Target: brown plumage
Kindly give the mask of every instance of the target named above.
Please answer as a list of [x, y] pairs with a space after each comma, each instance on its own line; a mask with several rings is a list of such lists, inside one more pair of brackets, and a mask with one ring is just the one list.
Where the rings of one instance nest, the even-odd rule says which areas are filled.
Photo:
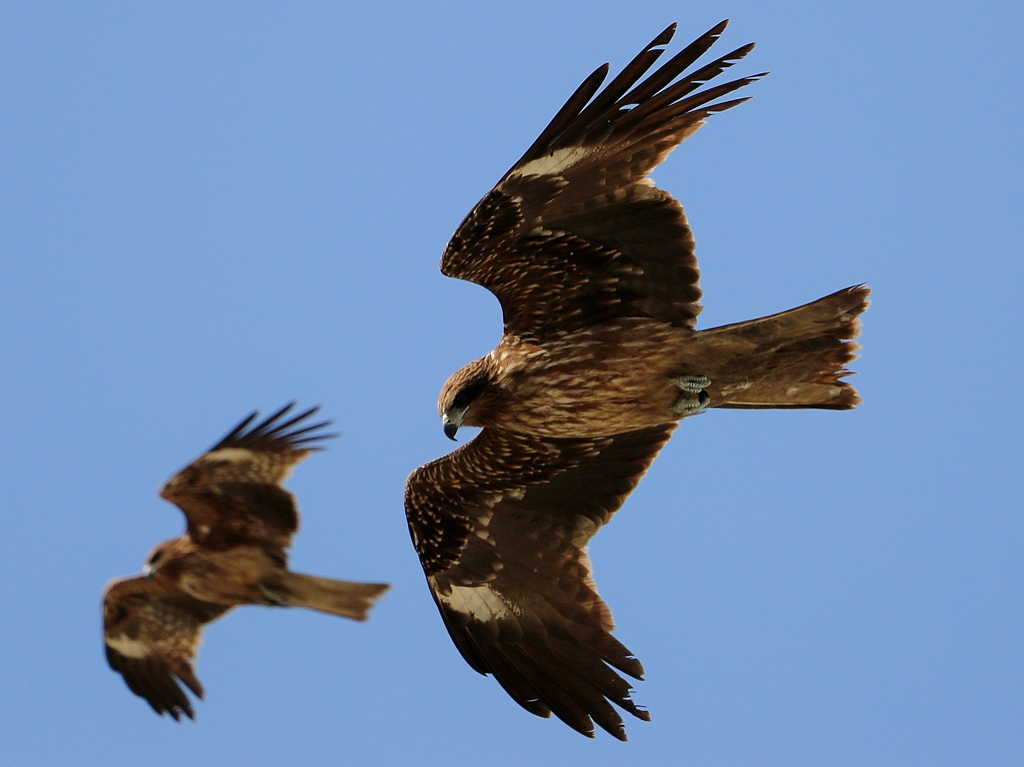
[[294, 466], [320, 447], [318, 441], [334, 436], [318, 431], [330, 423], [302, 424], [317, 408], [290, 416], [290, 404], [251, 428], [258, 413], [252, 413], [210, 450], [171, 478], [160, 493], [186, 513], [187, 533], [156, 546], [142, 576], [109, 583], [104, 596], [104, 629], [107, 659], [133, 692], [146, 699], [158, 714], [195, 716], [179, 680], [201, 699], [204, 693], [192, 666], [201, 640], [202, 626], [239, 605], [300, 606], [363, 621], [376, 599], [388, 589], [388, 585], [346, 582], [288, 571], [287, 550], [300, 522], [294, 498], [282, 485]]
[[675, 24], [662, 33], [602, 90], [607, 64], [586, 79], [523, 156], [462, 222], [442, 256], [441, 272], [485, 286], [500, 299], [505, 331], [497, 349], [452, 375], [438, 399], [446, 435], [453, 438], [460, 425], [484, 427], [480, 435], [457, 451], [415, 471], [406, 485], [406, 508], [412, 537], [436, 601], [455, 644], [473, 669], [492, 674], [519, 704], [539, 716], [556, 715], [582, 734], [593, 735], [594, 723], [623, 740], [626, 732], [612, 703], [642, 719], [648, 716], [631, 701], [629, 684], [612, 669], [640, 678], [642, 665], [613, 637], [611, 613], [597, 594], [586, 552], [587, 542], [623, 503], [682, 418], [710, 407], [848, 409], [861, 400], [844, 378], [857, 349], [858, 316], [867, 306], [868, 288], [855, 286], [781, 314], [698, 332], [701, 294], [694, 241], [681, 205], [647, 175], [714, 113], [734, 107], [747, 99], [719, 100], [764, 75], [759, 74], [704, 88], [705, 84], [753, 50], [748, 44], [685, 74], [726, 29], [723, 21], [643, 79], [673, 37]]

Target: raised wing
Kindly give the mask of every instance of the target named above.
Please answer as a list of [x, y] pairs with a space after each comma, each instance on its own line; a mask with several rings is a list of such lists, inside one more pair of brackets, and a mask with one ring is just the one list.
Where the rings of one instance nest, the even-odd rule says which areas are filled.
[[145, 699], [158, 714], [168, 713], [177, 721], [182, 714], [194, 719], [193, 707], [179, 682], [183, 683], [199, 698], [203, 698], [203, 690], [192, 666], [201, 642], [203, 625], [221, 616], [231, 608], [200, 601], [146, 576], [111, 582], [104, 595], [104, 633], [107, 660], [112, 669], [120, 673], [131, 691]]
[[608, 72], [607, 63], [586, 79], [525, 154], [463, 222], [448, 245], [440, 266], [444, 274], [478, 283], [495, 293], [503, 307], [505, 332], [533, 341], [618, 317], [649, 317], [679, 327], [694, 328], [701, 295], [693, 238], [681, 205], [668, 193], [655, 187], [647, 176], [680, 143], [698, 129], [709, 115], [737, 105], [748, 99], [714, 101], [766, 74], [756, 74], [699, 91], [700, 87], [742, 58], [755, 46], [747, 44], [678, 79], [682, 73], [711, 47], [728, 24], [725, 20], [696, 40], [641, 82], [674, 34], [674, 23], [654, 40], [595, 97]]
[[294, 466], [315, 450], [322, 449], [315, 443], [337, 435], [316, 432], [332, 422], [325, 421], [307, 425], [302, 423], [319, 409], [315, 407], [295, 415], [289, 415], [293, 402], [254, 426], [250, 426], [259, 414], [254, 412], [241, 422], [210, 450], [171, 478], [161, 490], [161, 496], [177, 505], [186, 514], [189, 535], [196, 544], [212, 550], [223, 550], [247, 543], [258, 542], [285, 550], [290, 544], [291, 535], [298, 529], [299, 519], [294, 498], [282, 485]]
[[623, 722], [609, 701], [643, 720], [650, 716], [632, 701], [630, 684], [608, 666], [640, 679], [644, 668], [628, 649], [610, 635], [614, 627], [611, 611], [598, 594], [587, 552], [588, 542], [631, 493], [677, 425], [672, 423], [606, 438], [550, 440], [487, 428], [462, 448], [413, 472], [406, 485], [406, 510], [413, 541], [448, 631], [466, 661], [481, 674], [492, 674], [517, 703], [538, 716], [554, 714], [581, 733], [593, 737], [594, 722], [619, 739], [626, 740]]

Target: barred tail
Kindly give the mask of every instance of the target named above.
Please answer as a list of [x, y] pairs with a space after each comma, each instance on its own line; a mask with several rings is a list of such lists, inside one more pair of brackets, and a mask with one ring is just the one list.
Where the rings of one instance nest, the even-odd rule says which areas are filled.
[[721, 373], [709, 369], [706, 374], [713, 382], [708, 389], [713, 407], [738, 408], [804, 408], [849, 409], [862, 402], [856, 389], [841, 378], [852, 373], [844, 366], [855, 358], [860, 347], [851, 340], [860, 333], [858, 316], [867, 308], [870, 289], [863, 285], [847, 288], [808, 304], [774, 315], [699, 332], [697, 336], [703, 358], [721, 361]]
[[361, 621], [366, 620], [368, 612], [380, 596], [391, 587], [387, 584], [374, 584], [350, 582], [291, 572], [286, 572], [283, 577], [281, 584], [288, 605], [300, 606]]

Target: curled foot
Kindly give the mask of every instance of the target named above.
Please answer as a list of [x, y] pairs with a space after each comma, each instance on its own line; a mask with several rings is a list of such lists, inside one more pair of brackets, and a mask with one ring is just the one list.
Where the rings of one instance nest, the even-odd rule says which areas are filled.
[[263, 598], [263, 604], [270, 606], [287, 606], [289, 603], [286, 595], [280, 590], [266, 584], [257, 584], [257, 588]]
[[711, 384], [710, 379], [704, 376], [680, 376], [672, 381], [681, 390], [681, 394], [672, 407], [673, 411], [683, 417], [700, 413], [707, 409], [710, 404], [710, 396], [705, 389]]

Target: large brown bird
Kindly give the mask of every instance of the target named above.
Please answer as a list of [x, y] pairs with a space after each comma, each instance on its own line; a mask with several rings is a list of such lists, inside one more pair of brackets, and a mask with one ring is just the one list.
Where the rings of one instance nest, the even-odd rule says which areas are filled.
[[154, 548], [142, 576], [113, 581], [104, 594], [104, 628], [107, 660], [134, 693], [144, 698], [157, 713], [194, 718], [192, 707], [178, 680], [202, 699], [203, 691], [192, 666], [201, 640], [202, 626], [239, 605], [298, 606], [363, 621], [376, 600], [389, 585], [346, 582], [288, 571], [287, 550], [300, 522], [294, 498], [282, 485], [294, 466], [319, 447], [317, 441], [334, 436], [318, 431], [331, 423], [302, 424], [318, 407], [289, 417], [292, 403], [250, 428], [258, 413], [251, 414], [206, 453], [173, 476], [160, 493], [186, 513], [187, 532]]
[[475, 440], [414, 472], [406, 485], [406, 510], [413, 541], [445, 624], [465, 660], [480, 673], [491, 674], [521, 706], [542, 717], [553, 713], [582, 734], [593, 736], [595, 722], [618, 739], [626, 739], [622, 720], [612, 703], [644, 720], [649, 714], [632, 701], [630, 684], [613, 669], [641, 679], [642, 664], [610, 634], [615, 624], [593, 581], [586, 544], [632, 492], [681, 419], [710, 407], [850, 409], [860, 401], [854, 388], [842, 380], [856, 351], [857, 317], [867, 306], [867, 287], [853, 287], [785, 313], [697, 332], [701, 293], [693, 238], [681, 205], [647, 175], [710, 116], [747, 100], [717, 100], [759, 78], [760, 74], [700, 89], [754, 48], [749, 44], [684, 75], [726, 29], [723, 21], [642, 80], [671, 40], [675, 24], [662, 33], [599, 93], [608, 64], [586, 79], [523, 156], [462, 222], [443, 254], [441, 272], [485, 286], [500, 299], [505, 331], [497, 349], [451, 376], [438, 400], [445, 433], [453, 438], [460, 425], [484, 427]]

